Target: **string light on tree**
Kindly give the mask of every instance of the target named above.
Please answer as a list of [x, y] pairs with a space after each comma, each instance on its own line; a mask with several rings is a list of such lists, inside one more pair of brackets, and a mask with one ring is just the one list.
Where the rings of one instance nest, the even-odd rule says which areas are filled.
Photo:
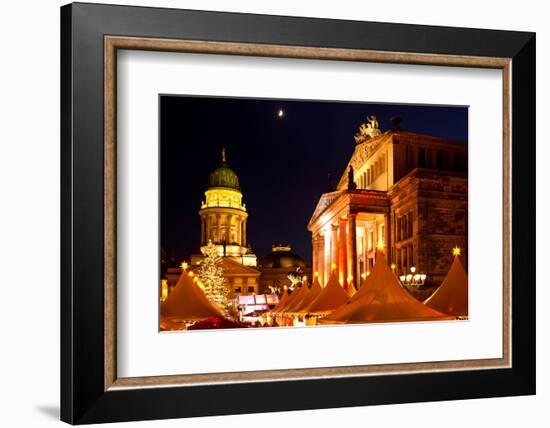
[[223, 257], [219, 253], [217, 248], [210, 240], [204, 248], [204, 253], [205, 257], [202, 261], [200, 266], [199, 279], [201, 285], [208, 299], [216, 303], [221, 307], [225, 309], [228, 304], [228, 297], [229, 291], [225, 284], [225, 279], [223, 275], [224, 271], [223, 270], [222, 263]]

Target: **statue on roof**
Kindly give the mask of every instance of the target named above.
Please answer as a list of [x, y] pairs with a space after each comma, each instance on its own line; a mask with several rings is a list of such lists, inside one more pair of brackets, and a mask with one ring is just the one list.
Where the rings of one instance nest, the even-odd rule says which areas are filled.
[[350, 164], [348, 172], [348, 187], [347, 185], [348, 190], [353, 190], [357, 189], [357, 185], [354, 180], [354, 170], [352, 166]]
[[364, 142], [366, 139], [375, 137], [381, 135], [381, 132], [379, 128], [379, 124], [376, 116], [372, 115], [368, 117], [367, 123], [362, 123], [359, 128], [359, 132], [354, 136], [354, 138], [357, 144]]

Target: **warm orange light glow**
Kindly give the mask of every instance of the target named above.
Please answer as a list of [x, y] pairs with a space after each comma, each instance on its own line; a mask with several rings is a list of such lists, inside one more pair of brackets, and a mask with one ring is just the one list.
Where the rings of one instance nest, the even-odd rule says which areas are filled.
[[188, 264], [188, 263], [184, 261], [184, 263], [183, 261], [180, 265], [181, 269], [185, 271], [187, 270], [189, 265]]
[[368, 274], [364, 273], [360, 275], [362, 276], [361, 277], [364, 279], [366, 279], [367, 275]]
[[307, 276], [303, 276], [302, 279], [303, 282], [306, 282], [307, 280]]
[[347, 281], [349, 282], [353, 281], [353, 276], [348, 276]]
[[452, 250], [452, 255], [455, 256], [460, 256], [461, 254], [461, 249], [457, 246], [455, 246]]
[[335, 270], [336, 269], [336, 265], [337, 264], [333, 263], [331, 265], [331, 270]]
[[188, 273], [190, 277], [193, 277], [194, 275], [195, 274], [191, 271]]
[[315, 271], [317, 272], [314, 272], [314, 276], [316, 279], [319, 275], [319, 272]]
[[385, 247], [385, 244], [383, 242], [379, 242], [376, 247], [378, 251], [383, 251]]
[[395, 271], [396, 267], [395, 263], [392, 263], [391, 266], [390, 265], [392, 271]]
[[168, 296], [168, 284], [166, 279], [162, 279], [161, 282], [161, 301], [163, 301], [164, 302]]

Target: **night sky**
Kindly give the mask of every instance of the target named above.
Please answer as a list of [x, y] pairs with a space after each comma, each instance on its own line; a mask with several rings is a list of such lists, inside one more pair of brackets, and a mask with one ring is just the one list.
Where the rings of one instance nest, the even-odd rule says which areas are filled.
[[[275, 100], [174, 96], [161, 95], [160, 99], [161, 207], [161, 245], [168, 259], [189, 260], [190, 255], [199, 252], [200, 231], [199, 210], [209, 175], [220, 163], [222, 146], [226, 148], [227, 163], [238, 175], [249, 217], [247, 225], [247, 238], [255, 254], [260, 257], [270, 253], [272, 244], [290, 244], [295, 252], [311, 263], [311, 236], [306, 227], [321, 194], [327, 190], [329, 173], [335, 186], [338, 182], [355, 147], [354, 135], [369, 114], [377, 116], [382, 132], [390, 128], [389, 118], [396, 115], [402, 119], [400, 126], [403, 130], [467, 141], [468, 135], [468, 108], [393, 104]], [[285, 110], [283, 118], [276, 117], [279, 109]]]

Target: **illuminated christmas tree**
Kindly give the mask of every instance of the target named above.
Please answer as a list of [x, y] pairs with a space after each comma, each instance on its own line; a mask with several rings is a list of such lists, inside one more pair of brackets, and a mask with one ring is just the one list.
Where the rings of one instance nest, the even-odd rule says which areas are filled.
[[210, 240], [204, 250], [205, 257], [202, 261], [200, 267], [199, 278], [203, 286], [204, 291], [208, 299], [214, 302], [224, 309], [227, 307], [227, 303], [229, 291], [225, 284], [225, 280], [223, 276], [222, 256], [220, 256], [216, 247]]

